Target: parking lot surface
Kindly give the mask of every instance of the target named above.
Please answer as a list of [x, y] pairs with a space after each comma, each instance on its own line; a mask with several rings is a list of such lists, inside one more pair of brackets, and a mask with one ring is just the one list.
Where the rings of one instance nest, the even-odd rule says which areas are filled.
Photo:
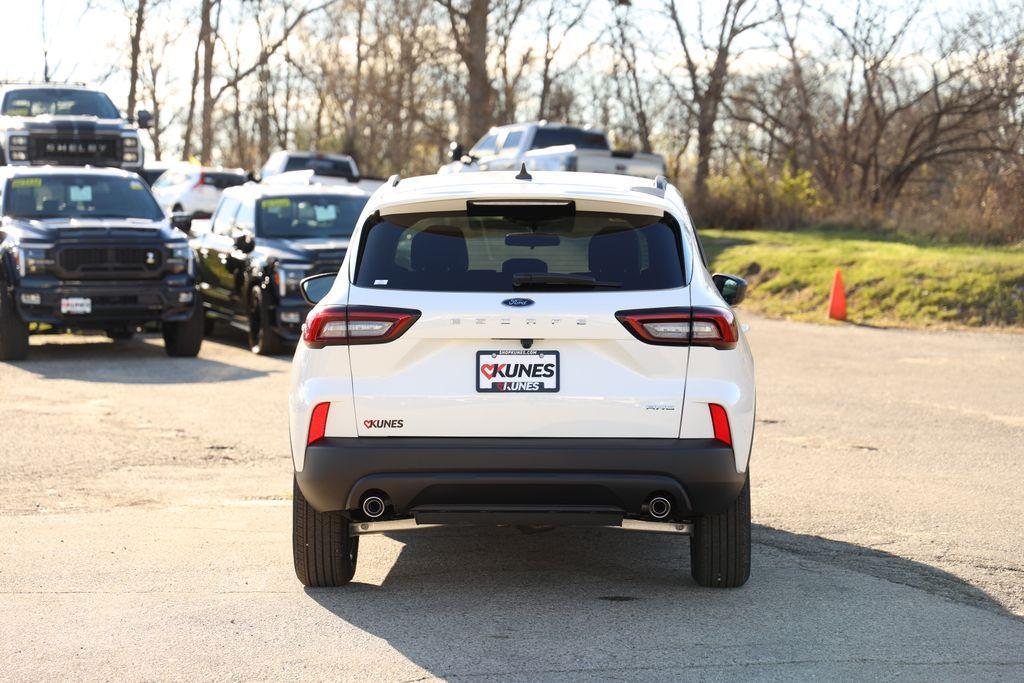
[[253, 356], [232, 336], [206, 341], [199, 359], [167, 359], [156, 337], [117, 344], [94, 337], [33, 338], [32, 360], [0, 366], [0, 679], [118, 679], [305, 678], [413, 680], [436, 677], [526, 680], [616, 678], [784, 679], [811, 677], [1024, 678], [1024, 353], [1024, 335], [918, 332], [798, 324], [749, 318], [758, 370], [758, 421], [751, 469], [754, 522], [753, 571], [745, 588], [723, 591], [698, 588], [689, 577], [686, 539], [593, 529], [524, 534], [516, 529], [439, 529], [363, 538], [355, 583], [338, 590], [304, 590], [293, 576], [290, 553], [291, 475], [285, 408], [289, 362]]

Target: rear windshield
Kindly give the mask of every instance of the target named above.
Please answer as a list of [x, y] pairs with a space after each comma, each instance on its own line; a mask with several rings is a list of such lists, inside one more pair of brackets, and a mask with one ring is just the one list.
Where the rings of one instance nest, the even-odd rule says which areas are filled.
[[581, 149], [592, 149], [605, 150], [609, 149], [606, 137], [600, 133], [589, 132], [581, 129], [561, 127], [557, 128], [538, 128], [530, 149], [540, 149], [554, 146], [573, 145]]
[[136, 218], [150, 220], [162, 220], [165, 216], [142, 179], [117, 176], [62, 174], [63, 175], [21, 176], [9, 179], [4, 197], [4, 214], [13, 218], [32, 219], [71, 218]]
[[363, 239], [355, 282], [361, 287], [429, 291], [478, 291], [511, 292], [550, 290], [652, 290], [682, 287], [684, 282], [679, 235], [670, 220], [646, 216], [599, 213], [581, 213], [558, 217], [524, 217], [520, 215], [471, 216], [463, 212], [392, 216], [368, 227]]
[[246, 176], [241, 174], [218, 172], [202, 172], [203, 184], [220, 189], [224, 189], [244, 184], [247, 180]]
[[354, 178], [355, 174], [353, 166], [349, 160], [325, 157], [297, 156], [292, 155], [288, 159], [284, 168], [285, 172], [301, 170], [313, 170], [316, 175], [331, 177], [340, 177], [348, 179]]
[[5, 95], [2, 105], [2, 115], [32, 117], [44, 115], [66, 116], [71, 115], [92, 116], [104, 119], [117, 119], [120, 115], [116, 108], [105, 94], [99, 92], [69, 89], [42, 88], [38, 89], [23, 89], [10, 91]]
[[328, 195], [303, 195], [288, 197], [271, 197], [260, 200], [257, 213], [257, 234], [263, 237], [292, 239], [351, 236], [359, 216], [368, 199], [362, 196]]

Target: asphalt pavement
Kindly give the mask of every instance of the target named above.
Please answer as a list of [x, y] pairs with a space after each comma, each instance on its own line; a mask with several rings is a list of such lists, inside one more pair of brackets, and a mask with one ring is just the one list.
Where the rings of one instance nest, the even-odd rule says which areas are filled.
[[755, 533], [750, 583], [738, 590], [699, 589], [689, 577], [686, 539], [609, 530], [434, 529], [363, 538], [355, 582], [339, 590], [304, 590], [293, 575], [290, 550], [291, 474], [285, 415], [289, 360], [253, 357], [231, 334], [207, 341], [198, 359], [168, 359], [154, 336], [119, 344], [95, 337], [34, 338], [31, 360], [0, 365], [0, 678], [8, 680], [95, 679], [419, 679], [588, 680], [599, 679], [1024, 678], [1024, 334], [976, 332], [918, 332], [789, 323], [747, 317], [758, 368], [758, 419], [751, 469]]

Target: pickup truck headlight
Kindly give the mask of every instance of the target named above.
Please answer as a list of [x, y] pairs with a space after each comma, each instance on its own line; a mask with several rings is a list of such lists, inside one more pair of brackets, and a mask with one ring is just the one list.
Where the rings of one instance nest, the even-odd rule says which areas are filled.
[[8, 138], [9, 147], [14, 148], [24, 148], [28, 146], [29, 142], [29, 136], [25, 135], [13, 135]]
[[193, 257], [191, 249], [187, 242], [172, 242], [165, 245], [168, 252], [167, 264], [171, 271], [175, 273], [186, 272], [193, 275]]
[[136, 149], [138, 146], [138, 139], [134, 137], [124, 137], [123, 140], [123, 145], [125, 149]]
[[54, 264], [54, 260], [49, 256], [48, 251], [53, 245], [33, 245], [29, 244], [20, 246], [15, 253], [18, 265], [18, 269], [21, 276], [31, 275], [45, 273], [49, 267]]
[[300, 282], [305, 278], [308, 271], [312, 266], [309, 264], [290, 264], [277, 266], [274, 273], [274, 279], [281, 297], [300, 294]]

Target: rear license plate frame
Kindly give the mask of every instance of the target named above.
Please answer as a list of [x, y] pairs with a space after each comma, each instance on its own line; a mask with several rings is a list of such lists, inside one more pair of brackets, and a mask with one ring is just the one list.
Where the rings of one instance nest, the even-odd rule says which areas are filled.
[[[477, 393], [558, 393], [561, 388], [561, 366], [560, 351], [552, 350], [502, 349], [498, 350], [477, 350], [476, 355], [475, 374], [476, 378], [475, 383]], [[510, 378], [506, 381], [495, 381], [496, 373], [502, 371], [494, 366], [512, 362], [516, 358], [531, 358], [536, 359], [530, 366], [544, 365], [543, 361], [549, 358], [553, 359], [553, 374], [534, 377], [525, 375]], [[489, 366], [492, 370], [490, 377], [485, 371]], [[532, 385], [538, 385], [535, 389]]]

